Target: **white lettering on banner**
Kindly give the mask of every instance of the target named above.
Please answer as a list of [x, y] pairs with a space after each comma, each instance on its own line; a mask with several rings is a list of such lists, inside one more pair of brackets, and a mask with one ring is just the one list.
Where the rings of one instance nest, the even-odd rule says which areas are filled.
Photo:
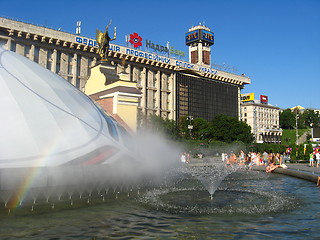
[[217, 74], [217, 70], [209, 68], [198, 66], [198, 71], [205, 72], [206, 73]]
[[194, 69], [194, 64], [192, 64], [180, 61], [176, 61], [176, 66], [190, 69]]
[[[152, 60], [162, 62], [168, 64], [172, 64], [171, 60], [172, 61], [175, 61], [175, 65], [179, 67], [196, 70], [200, 72], [210, 73], [213, 74], [217, 74], [218, 72], [217, 70], [200, 66], [186, 62], [175, 60], [165, 57], [150, 53], [146, 52], [144, 52], [129, 48], [126, 48], [119, 46], [111, 44], [109, 48], [111, 51], [124, 53], [147, 59], [148, 60]], [[91, 46], [96, 46], [92, 44], [95, 44], [97, 45], [96, 41], [93, 40], [80, 37], [76, 37], [76, 41], [79, 43], [85, 44]]]
[[150, 60], [159, 61], [168, 64], [170, 64], [170, 59], [165, 57], [163, 57], [149, 53], [143, 52], [136, 50], [127, 48], [126, 50], [126, 54], [128, 54], [133, 55], [137, 57], [141, 57]]
[[[171, 64], [171, 59], [166, 57], [160, 56], [150, 53], [140, 51], [129, 48], [124, 48], [123, 50], [123, 47], [111, 44], [109, 48], [109, 50], [116, 52], [120, 52], [136, 56], [137, 57], [141, 57], [146, 59], [151, 60], [162, 62], [167, 64]], [[214, 74], [216, 74], [219, 72], [217, 70], [200, 66], [186, 62], [175, 60], [175, 65], [179, 67], [196, 70], [202, 72]], [[98, 47], [98, 43], [94, 40], [86, 38], [80, 37], [76, 37], [75, 40], [78, 43], [94, 47]], [[169, 52], [169, 49], [160, 45], [156, 45], [152, 43], [153, 42], [147, 40], [147, 44], [149, 44], [149, 47], [161, 52]], [[170, 52], [177, 55], [183, 56], [184, 52], [176, 50], [172, 47], [170, 47]]]
[[121, 52], [120, 46], [112, 45], [110, 45], [109, 50], [116, 52]]
[[94, 47], [98, 47], [98, 43], [94, 40], [86, 38], [81, 37], [77, 37], [76, 36], [75, 41], [78, 43]]

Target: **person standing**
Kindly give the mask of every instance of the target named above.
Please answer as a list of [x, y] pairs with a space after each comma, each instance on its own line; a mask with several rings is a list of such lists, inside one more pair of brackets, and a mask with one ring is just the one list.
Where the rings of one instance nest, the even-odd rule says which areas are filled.
[[180, 160], [182, 163], [186, 163], [186, 154], [184, 151], [182, 154], [181, 152]]
[[316, 159], [317, 163], [316, 167], [319, 167], [320, 163], [320, 153], [318, 148], [316, 155]]
[[268, 157], [269, 155], [265, 150], [262, 155], [263, 155], [263, 160], [265, 165], [268, 165]]
[[245, 160], [245, 155], [242, 149], [239, 154], [239, 162], [240, 164], [244, 164]]
[[309, 156], [309, 165], [310, 167], [314, 167], [314, 155], [312, 151]]

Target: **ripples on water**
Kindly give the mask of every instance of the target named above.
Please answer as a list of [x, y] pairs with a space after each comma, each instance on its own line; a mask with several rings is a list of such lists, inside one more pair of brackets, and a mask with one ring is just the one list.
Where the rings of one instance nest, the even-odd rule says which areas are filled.
[[0, 239], [272, 239], [316, 239], [320, 236], [319, 223], [320, 192], [314, 183], [275, 174], [268, 174], [257, 172], [248, 172], [240, 170], [226, 178], [221, 184], [212, 201], [208, 199], [210, 195], [200, 185], [192, 184], [193, 188], [189, 188], [191, 183], [180, 181], [181, 188], [177, 187], [168, 189], [149, 191], [142, 194], [129, 197], [124, 192], [120, 197], [105, 204], [82, 208], [29, 216], [1, 217]]

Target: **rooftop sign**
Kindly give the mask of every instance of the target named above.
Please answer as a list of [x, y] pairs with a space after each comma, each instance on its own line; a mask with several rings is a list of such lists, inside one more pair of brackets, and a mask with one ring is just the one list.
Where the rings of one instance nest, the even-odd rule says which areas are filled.
[[240, 95], [241, 101], [242, 102], [254, 101], [254, 93], [248, 93], [246, 94], [242, 94]]
[[213, 45], [214, 43], [214, 33], [206, 30], [204, 29], [198, 29], [186, 33], [186, 38], [185, 36], [186, 41], [186, 45], [191, 45], [192, 43], [199, 42], [205, 42], [209, 44], [209, 45]]

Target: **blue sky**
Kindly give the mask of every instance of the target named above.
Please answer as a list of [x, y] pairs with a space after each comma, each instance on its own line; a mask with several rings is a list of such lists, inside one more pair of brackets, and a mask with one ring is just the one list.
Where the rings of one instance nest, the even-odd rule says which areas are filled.
[[267, 0], [263, 1], [255, 0], [175, 0], [147, 1], [143, 0], [85, 1], [57, 0], [47, 3], [38, 0], [30, 1], [14, 0], [1, 5], [0, 12], [1, 16], [41, 25], [74, 33], [77, 21], [82, 21], [82, 31], [81, 35], [94, 38], [96, 29], [103, 30], [112, 18], [112, 27], [117, 26], [117, 40], [113, 43], [125, 46], [125, 35], [136, 32], [144, 38], [161, 45], [166, 45], [167, 41], [176, 49], [188, 52], [184, 37], [189, 28], [201, 23], [211, 28], [215, 35], [215, 44], [211, 49], [213, 63], [237, 68], [237, 74], [245, 73], [253, 81], [243, 89], [242, 93], [255, 93], [256, 99], [261, 95], [268, 95], [270, 103], [282, 108], [288, 108], [298, 105], [320, 109], [320, 0]]

